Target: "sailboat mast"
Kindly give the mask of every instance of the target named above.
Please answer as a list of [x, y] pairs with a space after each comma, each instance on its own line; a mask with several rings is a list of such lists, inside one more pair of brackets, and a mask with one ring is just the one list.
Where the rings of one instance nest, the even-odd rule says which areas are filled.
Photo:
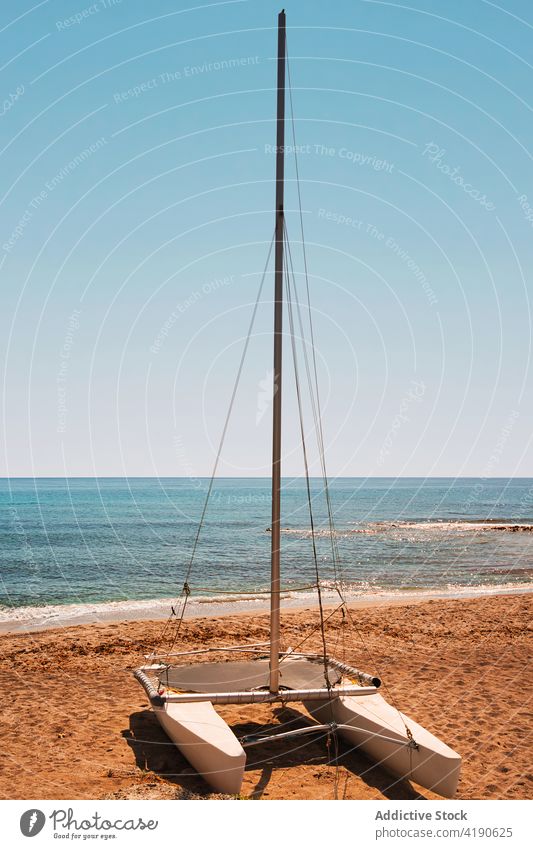
[[285, 27], [285, 10], [278, 15], [277, 102], [276, 171], [276, 189], [275, 212], [276, 216], [275, 243], [274, 354], [273, 384], [272, 493], [271, 548], [271, 604], [270, 627], [270, 673], [269, 688], [271, 692], [277, 692], [279, 688], [280, 614], [280, 529], [281, 471], [281, 424], [282, 402], [282, 330], [283, 306], [284, 193], [285, 73], [286, 38]]

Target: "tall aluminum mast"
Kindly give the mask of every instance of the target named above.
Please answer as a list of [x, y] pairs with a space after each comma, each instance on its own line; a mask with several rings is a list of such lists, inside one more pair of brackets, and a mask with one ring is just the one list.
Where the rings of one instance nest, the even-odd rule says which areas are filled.
[[272, 472], [271, 568], [270, 658], [270, 673], [269, 688], [271, 692], [277, 692], [279, 688], [280, 614], [280, 502], [281, 480], [281, 424], [282, 402], [282, 350], [284, 227], [284, 158], [285, 88], [285, 61], [286, 49], [285, 10], [278, 15], [277, 102], [276, 173], [276, 189], [275, 212], [276, 218], [275, 241], [275, 290], [274, 323], [273, 415]]

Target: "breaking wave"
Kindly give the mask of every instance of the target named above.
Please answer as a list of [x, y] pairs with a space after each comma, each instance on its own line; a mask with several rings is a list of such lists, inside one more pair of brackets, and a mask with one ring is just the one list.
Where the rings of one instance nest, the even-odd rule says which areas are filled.
[[[436, 532], [436, 534], [449, 533], [469, 533], [489, 532], [512, 533], [533, 533], [533, 522], [518, 522], [506, 519], [481, 519], [455, 520], [451, 519], [433, 520], [412, 520], [378, 521], [366, 523], [358, 522], [351, 523], [349, 528], [335, 528], [335, 536], [342, 537], [361, 535], [368, 536], [394, 534], [401, 532], [427, 533]], [[281, 533], [303, 537], [311, 536], [311, 528], [283, 528]], [[331, 535], [328, 527], [315, 530], [315, 536], [322, 537]]]

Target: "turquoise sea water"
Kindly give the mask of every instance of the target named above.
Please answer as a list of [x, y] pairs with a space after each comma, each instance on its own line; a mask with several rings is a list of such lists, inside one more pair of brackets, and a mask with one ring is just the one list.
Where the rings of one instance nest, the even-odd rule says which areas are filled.
[[[139, 600], [170, 599], [180, 593], [208, 481], [181, 479], [76, 479], [13, 479], [0, 481], [0, 567], [1, 571], [0, 620], [39, 608], [69, 604], [77, 609], [112, 602], [115, 609]], [[330, 487], [347, 597], [425, 592], [456, 594], [526, 588], [533, 582], [533, 479], [337, 479]], [[268, 585], [269, 569], [270, 482], [265, 479], [218, 479], [215, 484], [190, 581], [194, 600], [231, 603], [239, 599], [231, 593], [244, 592], [259, 601]], [[290, 598], [312, 596], [312, 591], [295, 591], [314, 582], [305, 482], [300, 479], [283, 482], [283, 587]], [[323, 494], [319, 480], [312, 482], [321, 578], [327, 587], [333, 576]]]

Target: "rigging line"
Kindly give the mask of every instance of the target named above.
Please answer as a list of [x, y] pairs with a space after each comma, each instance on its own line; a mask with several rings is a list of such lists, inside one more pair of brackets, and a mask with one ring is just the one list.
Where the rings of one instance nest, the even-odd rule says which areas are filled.
[[[298, 653], [298, 651], [321, 627], [320, 623], [315, 627], [307, 634], [303, 638], [291, 651], [284, 656], [280, 662], [280, 666], [284, 660], [290, 659], [292, 653], [293, 654]], [[344, 605], [342, 604], [336, 607], [324, 620], [324, 625], [337, 613], [342, 609]]]
[[[342, 567], [338, 543], [335, 536], [335, 528], [326, 466], [318, 374], [314, 331], [311, 306], [309, 279], [303, 219], [295, 127], [289, 57], [287, 52], [287, 62], [288, 84], [295, 168], [299, 210], [299, 216], [307, 300], [307, 306], [314, 377], [314, 392], [313, 392], [306, 347], [302, 344], [314, 417], [325, 492], [331, 543], [332, 557], [336, 589], [345, 606], [346, 602], [338, 583], [337, 564], [341, 567], [341, 581], [342, 579]], [[286, 236], [287, 251], [293, 275], [298, 315], [302, 338], [304, 337], [303, 323], [298, 296], [288, 232], [284, 221]], [[315, 407], [315, 394], [316, 396], [316, 410]]]
[[[313, 509], [309, 475], [309, 471], [303, 414], [296, 345], [292, 296], [291, 281], [287, 260], [287, 276], [286, 287], [294, 371], [299, 415], [300, 426], [310, 520], [313, 555], [317, 588], [323, 658], [324, 677], [328, 694], [330, 718], [333, 724], [335, 719], [333, 708], [333, 696], [331, 683], [329, 679], [324, 615], [315, 535]], [[327, 742], [328, 756], [331, 764], [331, 744], [333, 744], [334, 754], [333, 760], [334, 764], [333, 796], [338, 799], [339, 768], [338, 757], [338, 741], [336, 729], [332, 726], [332, 732], [328, 735]], [[284, 232], [287, 249], [287, 254], [290, 258], [290, 245], [285, 224]], [[305, 340], [301, 339], [306, 365], [308, 360], [305, 356]], [[311, 383], [309, 386], [309, 392], [312, 400], [313, 396]], [[293, 279], [295, 294], [297, 300], [295, 279], [293, 274]]]
[[[332, 702], [332, 689], [328, 673], [327, 648], [326, 642], [324, 616], [314, 528], [314, 522], [305, 436], [298, 369], [296, 343], [294, 329], [294, 320], [291, 293], [291, 284], [288, 266], [288, 260], [286, 256], [285, 260], [287, 271], [286, 286], [294, 370], [300, 423], [301, 436], [305, 469], [306, 485], [311, 527], [313, 554], [317, 587], [321, 636], [323, 651], [324, 677], [328, 693], [328, 697], [330, 717], [333, 723], [334, 717]], [[338, 759], [338, 738], [334, 728], [332, 734], [328, 736], [328, 755], [330, 750], [330, 743], [333, 742], [335, 769], [334, 773], [333, 790], [334, 799], [338, 799], [338, 791], [340, 770]], [[309, 376], [309, 370], [304, 337], [302, 343], [308, 379], [309, 390], [315, 423], [315, 430], [318, 436], [318, 431], [316, 427], [316, 413], [311, 382]], [[284, 238], [287, 248], [287, 254], [292, 260], [286, 224], [284, 220]], [[332, 548], [334, 568], [336, 577], [336, 569], [334, 557], [334, 549]], [[294, 288], [296, 294], [296, 283], [294, 278]], [[331, 536], [333, 542], [333, 534]]]
[[[338, 583], [339, 577], [337, 565], [340, 565], [340, 559], [333, 520], [325, 461], [323, 438], [321, 434], [321, 422], [320, 411], [315, 400], [315, 394], [318, 395], [318, 387], [317, 382], [313, 385], [305, 341], [305, 334], [296, 283], [289, 238], [286, 227], [287, 250], [293, 278], [293, 283], [296, 296], [296, 306], [302, 340], [302, 346], [309, 391], [321, 466], [328, 517], [329, 533], [332, 552], [332, 560], [335, 582]], [[312, 349], [314, 354], [314, 347], [312, 342]]]
[[[332, 555], [334, 559], [334, 570], [336, 570], [336, 562], [341, 565], [339, 552], [337, 543], [333, 541], [334, 537], [334, 523], [325, 458], [322, 418], [315, 345], [311, 306], [308, 268], [303, 219], [300, 183], [296, 139], [289, 56], [286, 50], [286, 57], [291, 122], [297, 191], [298, 196], [299, 216], [305, 279], [306, 283], [307, 301], [314, 374], [317, 399], [319, 430], [319, 446], [328, 514], [330, 525], [332, 545]], [[335, 554], [337, 559], [335, 562]]]
[[[206, 513], [228, 427], [236, 396], [257, 313], [275, 238], [275, 232], [271, 240], [256, 299], [253, 309], [231, 397], [215, 461], [201, 515], [185, 577], [182, 592], [175, 605], [181, 603], [182, 607], [172, 645], [175, 643], [184, 615], [190, 593], [188, 584]], [[162, 642], [169, 624], [174, 617], [171, 613], [166, 623], [160, 641]]]
[[331, 686], [328, 675], [328, 669], [326, 657], [327, 650], [324, 626], [324, 615], [317, 554], [311, 493], [309, 477], [309, 468], [306, 444], [300, 383], [298, 365], [291, 291], [290, 276], [286, 265], [286, 287], [291, 343], [298, 409], [306, 484], [306, 488], [310, 518], [313, 559], [315, 567], [315, 577], [317, 585], [317, 590], [320, 619], [320, 624], [324, 658], [324, 674], [327, 688], [330, 692]]
[[[289, 57], [286, 41], [286, 57], [291, 125], [293, 144], [300, 225], [308, 310], [310, 336], [318, 413], [318, 428], [317, 439], [321, 461], [329, 523], [336, 590], [344, 605], [350, 622], [360, 637], [373, 663], [373, 658], [366, 645], [360, 631], [355, 624], [336, 578], [336, 564], [341, 565], [339, 549], [335, 536], [335, 529], [325, 461], [324, 442], [315, 344], [311, 307], [308, 269], [303, 220], [296, 139]], [[391, 693], [391, 699], [400, 716], [408, 734], [411, 734], [393, 698]], [[288, 252], [290, 257], [290, 244], [287, 236], [286, 240]], [[389, 696], [388, 687], [385, 687]]]
[[[327, 472], [325, 462], [325, 453], [320, 410], [315, 401], [315, 393], [319, 400], [318, 382], [316, 379], [314, 389], [311, 376], [306, 346], [302, 343], [308, 383], [312, 407], [321, 467], [328, 518], [329, 533], [335, 581], [338, 582], [339, 578], [340, 556], [336, 539]], [[294, 285], [296, 296], [297, 311], [302, 338], [305, 340], [305, 334], [297, 289], [296, 281], [294, 278]], [[293, 276], [295, 278], [290, 245], [288, 249]], [[314, 342], [312, 348], [315, 355]]]
[[[340, 556], [336, 540], [334, 523], [326, 464], [319, 386], [316, 361], [316, 352], [308, 281], [306, 278], [307, 300], [307, 310], [309, 318], [310, 332], [310, 341], [313, 360], [314, 386], [311, 376], [307, 353], [304, 347], [304, 354], [310, 394], [313, 396], [313, 403], [315, 422], [316, 433], [325, 494], [332, 551], [332, 557], [336, 580], [337, 578], [337, 565], [340, 565]], [[292, 257], [289, 243], [288, 251], [293, 275], [298, 317], [303, 339], [305, 334]], [[316, 395], [316, 403], [314, 398]]]
[[[201, 591], [210, 592], [215, 594], [244, 596], [245, 595], [253, 596], [260, 595], [268, 595], [272, 591], [269, 589], [265, 590], [247, 591], [228, 591], [219, 589], [215, 589], [207, 587], [199, 587], [195, 586], [195, 591]], [[288, 593], [316, 588], [316, 584], [314, 583], [309, 585], [294, 587], [280, 588], [280, 592], [284, 593]]]
[[[312, 502], [304, 424], [297, 356], [291, 288], [291, 279], [289, 273], [287, 257], [285, 258], [286, 266], [286, 280], [287, 300], [293, 361], [299, 417], [305, 472], [308, 505], [309, 509], [314, 563], [317, 588], [323, 658], [324, 677], [328, 694], [328, 699], [330, 718], [333, 723], [335, 719], [333, 709], [333, 693], [328, 671], [327, 651], [324, 616], [316, 543]], [[339, 768], [338, 757], [338, 742], [336, 730], [332, 729], [332, 734], [328, 736], [328, 755], [330, 750], [330, 743], [333, 742], [335, 754], [334, 790], [334, 799], [338, 797]], [[284, 240], [289, 254], [290, 249], [286, 235], [287, 231], [284, 225]]]
[[394, 695], [392, 691], [388, 686], [383, 676], [372, 652], [368, 646], [360, 629], [357, 625], [345, 601], [343, 600], [345, 610], [350, 623], [357, 634], [367, 654], [376, 673], [381, 680], [381, 688], [385, 691], [393, 706], [396, 710], [406, 730], [407, 735], [410, 740], [414, 739], [413, 735], [404, 718], [397, 703]]
[[315, 395], [313, 386], [311, 380], [306, 344], [305, 333], [301, 316], [296, 283], [289, 238], [287, 228], [285, 223], [285, 237], [287, 248], [288, 259], [290, 266], [291, 275], [292, 275], [296, 306], [300, 328], [303, 354], [308, 382], [308, 386], [315, 430], [318, 440], [318, 426], [317, 409], [315, 401]]
[[[299, 174], [291, 83], [290, 78], [290, 63], [287, 55], [288, 84], [290, 107], [297, 189], [299, 202], [300, 218], [300, 226], [306, 286], [307, 304], [313, 365], [317, 410], [315, 425], [317, 429], [317, 439], [324, 483], [331, 543], [333, 565], [337, 592], [348, 613], [352, 626], [356, 625], [347, 608], [346, 601], [338, 584], [337, 569], [337, 562], [341, 568], [341, 581], [342, 579], [342, 569], [338, 543], [335, 537], [335, 529], [326, 467], [318, 375], [311, 306], [309, 280], [303, 220]], [[302, 336], [304, 336], [302, 318], [297, 297], [297, 306]], [[292, 257], [290, 249], [290, 243], [287, 234], [287, 243], [290, 262], [292, 267]], [[304, 346], [304, 355], [307, 363], [307, 353]], [[308, 372], [308, 380], [310, 383], [309, 370]], [[296, 281], [293, 286], [296, 288]]]
[[295, 300], [299, 322], [302, 344], [302, 348], [308, 381], [308, 385], [315, 429], [317, 433], [318, 440], [318, 424], [317, 409], [315, 399], [315, 391], [312, 385], [308, 359], [305, 335], [298, 296], [292, 255], [286, 222], [284, 222], [285, 234], [285, 240], [287, 248], [288, 262], [290, 266], [290, 270], [293, 281], [293, 285], [295, 296]]

